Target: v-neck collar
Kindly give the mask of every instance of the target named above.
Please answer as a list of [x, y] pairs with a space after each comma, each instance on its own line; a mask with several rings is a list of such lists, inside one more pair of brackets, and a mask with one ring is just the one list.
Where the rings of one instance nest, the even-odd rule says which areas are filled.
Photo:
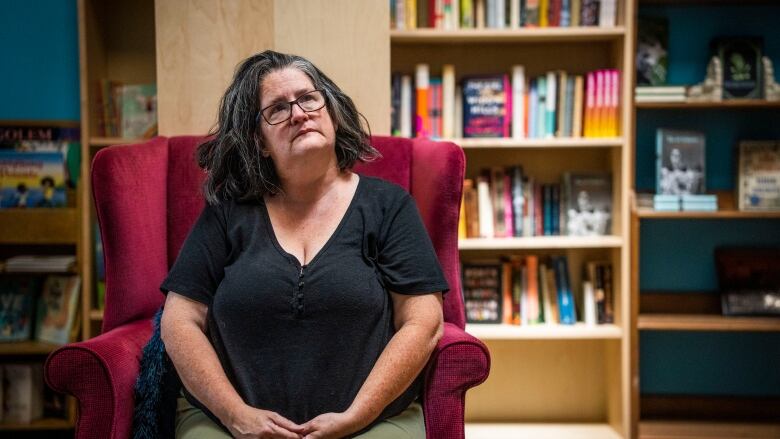
[[302, 264], [298, 258], [284, 249], [278, 240], [271, 221], [267, 206], [264, 199], [261, 200], [261, 210], [265, 221], [267, 232], [274, 246], [280, 254], [288, 260], [292, 264], [298, 268], [311, 267], [327, 249], [334, 240], [344, 226], [353, 209], [362, 187], [364, 178], [356, 173], [358, 177], [358, 183], [347, 208], [336, 228], [326, 242], [322, 247], [307, 264]]

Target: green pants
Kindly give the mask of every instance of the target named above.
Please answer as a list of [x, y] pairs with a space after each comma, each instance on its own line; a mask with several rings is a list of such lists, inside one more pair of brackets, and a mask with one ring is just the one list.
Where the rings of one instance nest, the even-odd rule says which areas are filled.
[[[426, 439], [422, 406], [417, 402], [413, 402], [408, 408], [398, 415], [387, 419], [374, 426], [368, 431], [356, 437], [356, 439]], [[178, 401], [176, 421], [176, 439], [227, 439], [232, 437], [216, 424], [201, 410], [193, 406], [183, 397], [179, 397]]]

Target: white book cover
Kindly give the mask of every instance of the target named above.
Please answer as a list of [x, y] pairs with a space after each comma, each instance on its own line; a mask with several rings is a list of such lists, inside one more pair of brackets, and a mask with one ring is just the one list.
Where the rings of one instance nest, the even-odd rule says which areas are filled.
[[400, 121], [400, 133], [402, 137], [406, 137], [408, 138], [412, 136], [412, 92], [411, 75], [403, 75], [401, 79], [401, 92]]
[[592, 283], [586, 280], [583, 284], [584, 306], [584, 321], [586, 325], [596, 325], [597, 321], [596, 311], [595, 296], [594, 288]]
[[454, 65], [448, 64], [443, 66], [442, 75], [442, 91], [443, 97], [442, 120], [443, 124], [442, 131], [442, 137], [446, 139], [450, 139], [454, 137], [455, 109], [455, 69]]
[[772, 141], [743, 141], [739, 144], [738, 194], [740, 210], [764, 211], [780, 211], [780, 142]]
[[480, 237], [485, 238], [490, 238], [494, 237], [494, 227], [493, 208], [489, 183], [489, 179], [485, 176], [479, 176], [477, 187], [478, 195], [478, 205], [479, 219]]
[[547, 87], [546, 96], [545, 121], [545, 131], [542, 135], [546, 138], [553, 138], [555, 132], [557, 97], [557, 87], [556, 72], [547, 72], [546, 87]]
[[526, 137], [525, 128], [525, 99], [524, 99], [526, 84], [524, 66], [518, 65], [512, 66], [512, 100], [513, 104], [512, 109], [512, 137], [515, 139], [522, 139]]
[[599, 5], [599, 27], [615, 27], [616, 11], [616, 0], [600, 0]]
[[80, 276], [59, 276], [51, 275], [46, 278], [38, 304], [38, 315], [36, 321], [36, 340], [56, 344], [65, 344], [69, 342], [77, 311], [80, 287]]
[[520, 27], [520, 0], [510, 0], [510, 27], [514, 29]]

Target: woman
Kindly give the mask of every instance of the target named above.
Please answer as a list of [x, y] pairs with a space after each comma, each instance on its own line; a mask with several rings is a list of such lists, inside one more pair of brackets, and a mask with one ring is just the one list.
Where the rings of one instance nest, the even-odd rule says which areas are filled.
[[426, 437], [420, 403], [420, 373], [442, 333], [442, 294], [448, 287], [412, 198], [401, 187], [350, 172], [354, 162], [377, 157], [350, 98], [308, 60], [267, 50], [242, 62], [222, 100], [219, 121], [212, 138], [198, 149], [199, 164], [208, 172], [204, 190], [207, 203], [161, 288], [167, 295], [160, 328], [165, 347], [185, 387], [177, 415], [177, 437], [226, 437], [255, 438]]

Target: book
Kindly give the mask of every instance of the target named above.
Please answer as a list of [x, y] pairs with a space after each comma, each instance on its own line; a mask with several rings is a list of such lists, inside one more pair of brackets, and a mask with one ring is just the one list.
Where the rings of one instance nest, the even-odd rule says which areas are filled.
[[741, 141], [738, 146], [738, 177], [737, 188], [738, 206], [740, 210], [751, 211], [773, 211], [780, 210], [780, 142], [774, 141]]
[[466, 78], [463, 82], [463, 134], [465, 138], [486, 137], [510, 137], [511, 115], [511, 90], [508, 75], [491, 75], [487, 76]]
[[121, 136], [127, 139], [150, 138], [157, 134], [157, 92], [155, 84], [135, 84], [133, 85], [121, 85], [116, 87], [116, 92], [121, 110]]
[[9, 423], [29, 424], [43, 416], [43, 364], [5, 364], [3, 374], [4, 399], [3, 404], [3, 421]]
[[638, 85], [647, 85], [658, 86], [666, 84], [668, 68], [668, 19], [664, 17], [658, 17], [638, 16], [636, 63], [636, 81]]
[[38, 341], [59, 344], [66, 344], [73, 339], [72, 334], [77, 314], [80, 288], [80, 276], [67, 276], [49, 275], [45, 280], [38, 305], [35, 334]]
[[656, 130], [656, 193], [669, 195], [700, 194], [705, 193], [705, 137], [703, 133], [694, 131], [685, 131], [660, 128]]
[[611, 233], [612, 193], [612, 181], [610, 173], [592, 173], [565, 173], [563, 185], [566, 202], [566, 234], [572, 236], [587, 236], [606, 235]]
[[559, 315], [559, 322], [562, 324], [576, 324], [576, 317], [575, 306], [572, 292], [570, 287], [567, 258], [563, 256], [552, 258], [555, 272], [555, 276], [557, 288], [558, 305]]
[[501, 323], [503, 314], [502, 305], [503, 299], [502, 295], [503, 291], [501, 282], [502, 278], [502, 264], [475, 264], [463, 263], [462, 268], [462, 275], [464, 302], [467, 323]]
[[74, 268], [76, 261], [76, 257], [72, 255], [20, 255], [9, 258], [5, 262], [5, 272], [15, 272], [19, 273], [24, 272], [30, 273], [67, 272]]
[[763, 39], [759, 37], [720, 37], [711, 40], [711, 46], [715, 54], [720, 60], [723, 74], [722, 95], [723, 99], [763, 99], [763, 69], [762, 60]]
[[20, 152], [8, 150], [0, 150], [0, 208], [17, 207], [65, 207], [66, 201], [65, 167], [62, 154], [58, 152]]
[[1, 276], [0, 281], [0, 342], [29, 340], [31, 338], [34, 303], [34, 299], [40, 291], [41, 279], [35, 276]]
[[430, 88], [429, 79], [429, 66], [426, 64], [417, 64], [415, 71], [415, 87], [416, 93], [415, 97], [416, 101], [415, 124], [415, 137], [431, 137], [431, 120], [428, 107]]

